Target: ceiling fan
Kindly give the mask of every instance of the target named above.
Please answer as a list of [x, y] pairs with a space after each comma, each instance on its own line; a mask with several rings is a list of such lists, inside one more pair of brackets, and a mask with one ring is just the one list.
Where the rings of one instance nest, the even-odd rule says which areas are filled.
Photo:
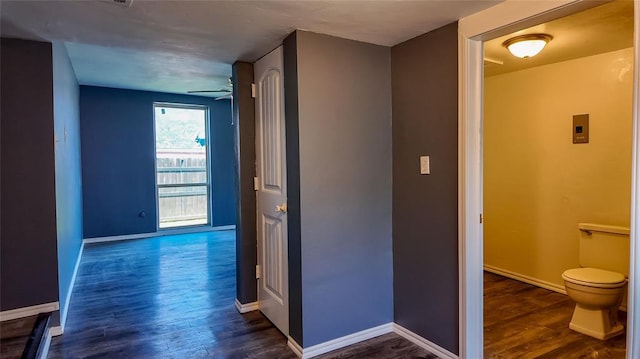
[[188, 94], [214, 93], [218, 93], [225, 94], [220, 96], [215, 97], [216, 100], [227, 99], [231, 99], [232, 97], [232, 91], [233, 85], [232, 80], [230, 77], [228, 80], [228, 88], [220, 88], [216, 90], [195, 90], [187, 91]]

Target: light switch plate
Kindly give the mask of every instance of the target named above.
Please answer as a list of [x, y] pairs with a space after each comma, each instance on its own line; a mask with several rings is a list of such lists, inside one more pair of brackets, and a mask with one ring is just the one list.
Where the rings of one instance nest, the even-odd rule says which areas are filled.
[[430, 165], [429, 156], [420, 156], [420, 174], [425, 175], [431, 174], [430, 173]]

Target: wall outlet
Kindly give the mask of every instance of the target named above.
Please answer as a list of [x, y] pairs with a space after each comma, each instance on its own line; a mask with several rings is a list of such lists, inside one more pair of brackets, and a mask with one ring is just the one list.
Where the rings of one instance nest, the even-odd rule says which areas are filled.
[[430, 165], [429, 156], [420, 156], [420, 174], [425, 175], [431, 174], [430, 173]]

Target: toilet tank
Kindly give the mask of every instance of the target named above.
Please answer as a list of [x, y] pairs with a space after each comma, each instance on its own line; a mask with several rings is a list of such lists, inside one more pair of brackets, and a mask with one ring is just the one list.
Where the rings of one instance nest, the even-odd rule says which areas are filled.
[[621, 273], [628, 277], [629, 273], [629, 261], [630, 251], [629, 228], [624, 227], [587, 223], [580, 223], [578, 226], [580, 230], [580, 240], [579, 263], [581, 267], [589, 267], [602, 269]]

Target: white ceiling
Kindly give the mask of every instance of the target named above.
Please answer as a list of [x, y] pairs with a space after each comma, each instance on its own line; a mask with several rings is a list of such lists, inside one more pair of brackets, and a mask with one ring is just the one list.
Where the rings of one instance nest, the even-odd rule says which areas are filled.
[[422, 0], [296, 1], [286, 0], [252, 1], [152, 1], [134, 0], [131, 7], [124, 7], [109, 0], [67, 1], [0, 1], [3, 36], [56, 41], [65, 41], [80, 84], [180, 93], [190, 90], [211, 90], [227, 87], [232, 65], [236, 60], [253, 62], [280, 44], [285, 37], [296, 28], [386, 46], [394, 45], [496, 4], [501, 0]]
[[[485, 76], [491, 76], [524, 69], [614, 51], [633, 46], [634, 2], [626, 0], [618, 0], [526, 29], [485, 42]], [[504, 41], [515, 36], [532, 33], [544, 33], [554, 36], [540, 54], [528, 59], [521, 59], [511, 55], [506, 48], [502, 45]]]

